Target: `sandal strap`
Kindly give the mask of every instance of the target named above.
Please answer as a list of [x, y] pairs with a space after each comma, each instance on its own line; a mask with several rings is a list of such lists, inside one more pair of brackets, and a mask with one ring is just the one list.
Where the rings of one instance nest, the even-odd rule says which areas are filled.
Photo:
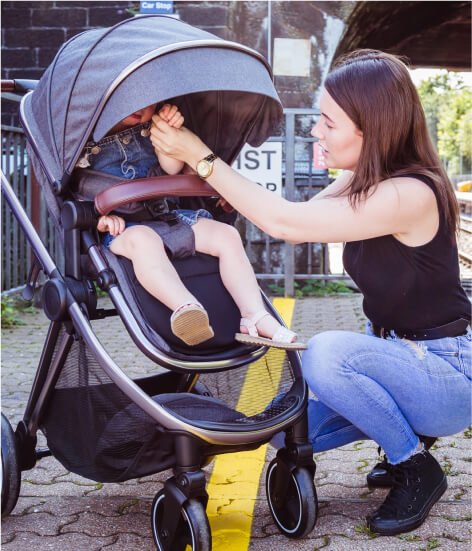
[[265, 310], [261, 310], [257, 312], [250, 318], [243, 317], [241, 320], [240, 325], [245, 327], [248, 330], [248, 334], [253, 337], [258, 337], [259, 335], [256, 325], [261, 319], [267, 315], [271, 314]]
[[200, 308], [204, 311], [204, 308], [202, 304], [198, 302], [185, 302], [178, 306], [173, 312], [171, 316], [171, 322], [179, 312], [184, 309], [192, 306]]
[[277, 330], [272, 338], [273, 341], [276, 341], [284, 343], [291, 343], [293, 340], [297, 335], [296, 333], [289, 329], [283, 326], [280, 326]]

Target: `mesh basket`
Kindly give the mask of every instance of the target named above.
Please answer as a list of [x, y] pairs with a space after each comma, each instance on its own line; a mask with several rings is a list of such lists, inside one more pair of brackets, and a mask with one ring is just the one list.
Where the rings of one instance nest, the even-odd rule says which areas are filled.
[[[75, 339], [70, 350], [43, 417], [41, 426], [53, 455], [69, 470], [85, 477], [102, 482], [121, 481], [161, 471], [174, 465], [173, 448], [170, 436], [149, 416], [131, 401], [108, 377], [81, 339]], [[60, 342], [63, 332], [58, 339], [55, 355]]]
[[[81, 338], [75, 338], [49, 401], [41, 425], [53, 455], [69, 470], [91, 479], [103, 482], [115, 482], [159, 472], [173, 466], [175, 461], [172, 436], [123, 393], [104, 372]], [[294, 398], [273, 399], [289, 390], [294, 380], [291, 364], [285, 352], [271, 349], [264, 357], [247, 366], [227, 371], [201, 375], [199, 386], [207, 389], [212, 398], [207, 399], [186, 393], [176, 393], [180, 375], [169, 372], [156, 374], [146, 378], [146, 390], [155, 400], [174, 413], [191, 421], [229, 422], [246, 426], [258, 421], [267, 422], [292, 407]], [[58, 340], [55, 356], [60, 345], [64, 330]]]
[[243, 413], [245, 417], [239, 421], [246, 423], [252, 420], [255, 415], [260, 421], [262, 413], [267, 418], [282, 413], [280, 408], [287, 409], [288, 403], [274, 408], [268, 408], [274, 398], [281, 394], [285, 394], [292, 386], [294, 379], [294, 374], [292, 365], [286, 352], [272, 348], [261, 358], [255, 362], [244, 367], [215, 374], [201, 374], [199, 381], [207, 387], [211, 395], [221, 400], [229, 407]]

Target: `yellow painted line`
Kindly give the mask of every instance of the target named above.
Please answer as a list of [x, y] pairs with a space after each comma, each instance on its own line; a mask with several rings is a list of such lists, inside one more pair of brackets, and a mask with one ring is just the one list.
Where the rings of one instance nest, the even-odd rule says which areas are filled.
[[[207, 488], [209, 496], [207, 511], [212, 533], [214, 551], [245, 551], [249, 547], [254, 508], [259, 486], [261, 474], [264, 467], [267, 448], [267, 443], [255, 450], [217, 456]], [[262, 411], [274, 397], [280, 382], [285, 352], [273, 349], [270, 351], [271, 357], [270, 374], [263, 358], [248, 370], [236, 409], [249, 416]], [[291, 325], [295, 303], [295, 299], [277, 298], [272, 302], [289, 328]], [[257, 386], [257, 394], [252, 390]]]

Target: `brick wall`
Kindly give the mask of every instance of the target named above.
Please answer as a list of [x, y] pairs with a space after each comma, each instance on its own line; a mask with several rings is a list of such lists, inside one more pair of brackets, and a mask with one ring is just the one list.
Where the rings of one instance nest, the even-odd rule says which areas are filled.
[[[2, 78], [14, 78], [39, 79], [54, 57], [60, 46], [71, 37], [87, 29], [111, 25], [133, 15], [126, 10], [136, 6], [136, 2], [102, 2], [72, 1], [68, 2], [54, 1], [39, 1], [29, 2], [1, 1], [2, 25]], [[17, 106], [10, 101], [2, 103], [2, 124], [18, 125], [17, 114]]]
[[133, 7], [137, 3], [129, 2], [99, 2], [73, 1], [69, 2], [51, 1], [24, 2], [2, 1], [1, 5], [2, 17], [2, 78], [11, 78], [18, 77], [35, 79], [40, 77], [53, 58], [60, 46], [71, 37], [83, 31], [91, 28], [111, 25], [131, 16], [126, 10]]

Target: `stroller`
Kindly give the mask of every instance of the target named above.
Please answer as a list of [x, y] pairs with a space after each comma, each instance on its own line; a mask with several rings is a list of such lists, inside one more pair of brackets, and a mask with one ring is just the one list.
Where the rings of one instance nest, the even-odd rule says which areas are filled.
[[[26, 134], [31, 164], [64, 251], [64, 269], [51, 258], [3, 174], [1, 191], [25, 233], [36, 257], [25, 292], [31, 296], [40, 270], [48, 277], [42, 289], [42, 305], [50, 324], [26, 410], [15, 431], [2, 413], [2, 516], [12, 511], [19, 496], [21, 471], [31, 469], [39, 458], [52, 454], [70, 471], [99, 482], [119, 482], [173, 469], [173, 474], [154, 498], [151, 514], [152, 534], [159, 551], [211, 550], [211, 533], [205, 511], [208, 499], [203, 469], [215, 455], [254, 449], [269, 441], [276, 433], [285, 432], [285, 447], [281, 448], [267, 470], [266, 489], [271, 514], [281, 532], [291, 538], [303, 537], [313, 529], [317, 516], [317, 499], [314, 484], [315, 465], [307, 434], [307, 388], [302, 378], [299, 353], [240, 344], [234, 341], [241, 315], [222, 283], [216, 259], [202, 254], [174, 261], [174, 266], [188, 288], [207, 309], [216, 334], [211, 340], [189, 349], [170, 330], [170, 311], [145, 291], [136, 280], [130, 261], [114, 255], [100, 243], [96, 231], [98, 202], [79, 200], [76, 193], [77, 162], [89, 136], [98, 141], [125, 116], [150, 104], [164, 101], [176, 104], [185, 117], [186, 125], [203, 139], [216, 154], [230, 164], [246, 142], [257, 147], [280, 126], [283, 111], [264, 58], [245, 46], [220, 39], [170, 17], [150, 15], [129, 19], [110, 28], [86, 31], [65, 43], [40, 81], [14, 81], [13, 88], [24, 93], [19, 115]], [[100, 213], [110, 212], [121, 204], [140, 200], [151, 206], [154, 198], [179, 194], [187, 208], [207, 208], [216, 219], [232, 223], [236, 215], [217, 208], [214, 190], [193, 175], [146, 178], [146, 196], [135, 181], [115, 185], [101, 194]], [[119, 316], [138, 349], [157, 365], [154, 374], [132, 379], [111, 358], [92, 329], [111, 316]], [[98, 308], [96, 287], [107, 293], [114, 307]], [[48, 449], [37, 449], [37, 430], [44, 432]], [[281, 321], [267, 298], [265, 307]], [[238, 399], [244, 387], [245, 400]]]

